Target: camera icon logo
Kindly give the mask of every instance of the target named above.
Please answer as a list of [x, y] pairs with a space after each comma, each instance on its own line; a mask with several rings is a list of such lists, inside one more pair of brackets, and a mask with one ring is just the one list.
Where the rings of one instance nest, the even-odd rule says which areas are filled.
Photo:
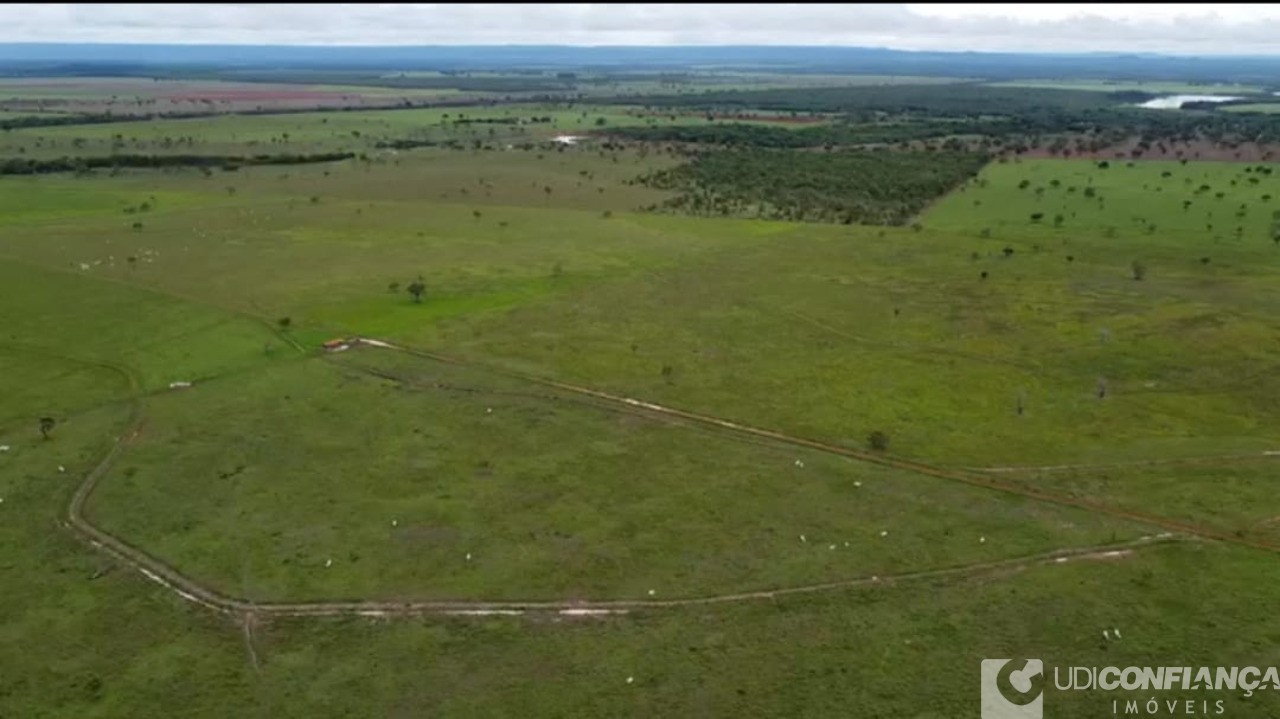
[[1042, 660], [984, 659], [981, 663], [981, 719], [1043, 719], [1044, 668]]

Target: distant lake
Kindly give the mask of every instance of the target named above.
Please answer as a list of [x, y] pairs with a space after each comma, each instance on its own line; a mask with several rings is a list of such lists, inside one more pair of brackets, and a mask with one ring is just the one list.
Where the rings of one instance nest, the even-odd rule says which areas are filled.
[[1156, 98], [1137, 105], [1140, 107], [1152, 109], [1180, 109], [1184, 103], [1193, 102], [1223, 102], [1243, 99], [1242, 97], [1221, 95], [1203, 95], [1181, 94]]

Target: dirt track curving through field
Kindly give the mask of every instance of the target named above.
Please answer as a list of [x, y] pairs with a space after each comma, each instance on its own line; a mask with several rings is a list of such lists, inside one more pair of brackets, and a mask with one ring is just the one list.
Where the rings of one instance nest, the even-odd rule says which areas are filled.
[[[185, 600], [221, 614], [249, 617], [318, 617], [328, 616], [405, 617], [426, 615], [469, 616], [552, 614], [567, 617], [610, 616], [637, 611], [776, 599], [788, 596], [862, 587], [891, 586], [899, 582], [979, 576], [987, 573], [1015, 571], [1038, 565], [1059, 564], [1070, 561], [1122, 557], [1141, 548], [1182, 541], [1176, 534], [1159, 534], [1121, 543], [1061, 549], [1033, 555], [936, 569], [855, 578], [773, 589], [661, 600], [548, 601], [384, 601], [256, 602], [234, 597], [195, 582], [164, 562], [94, 526], [82, 514], [83, 505], [98, 481], [142, 428], [139, 420], [90, 473], [77, 492], [68, 510], [67, 525], [81, 534], [89, 543]], [[246, 640], [252, 652], [251, 634], [246, 628]]]
[[[885, 586], [904, 581], [965, 577], [1078, 559], [1118, 557], [1139, 548], [1195, 537], [1280, 553], [1279, 546], [1209, 528], [1008, 483], [971, 471], [945, 468], [874, 452], [857, 450], [808, 439], [547, 379], [483, 366], [487, 371], [599, 400], [636, 413], [678, 419], [750, 437], [797, 446], [1031, 499], [1086, 510], [1152, 526], [1165, 531], [1125, 543], [1061, 549], [1034, 555], [950, 567], [762, 590], [661, 600], [512, 601], [388, 601], [368, 600], [285, 603], [251, 601], [227, 595], [193, 580], [157, 558], [90, 523], [83, 511], [97, 484], [140, 433], [145, 422], [141, 397], [134, 402], [128, 428], [75, 491], [63, 522], [95, 547], [184, 599], [219, 613], [241, 616], [308, 617], [350, 615], [376, 617], [435, 615], [470, 616], [539, 613], [575, 617], [623, 614], [633, 611], [775, 599], [786, 596], [861, 587]], [[351, 343], [463, 366], [480, 366], [474, 363], [365, 338], [356, 338]], [[126, 372], [132, 391], [138, 390], [136, 380]]]

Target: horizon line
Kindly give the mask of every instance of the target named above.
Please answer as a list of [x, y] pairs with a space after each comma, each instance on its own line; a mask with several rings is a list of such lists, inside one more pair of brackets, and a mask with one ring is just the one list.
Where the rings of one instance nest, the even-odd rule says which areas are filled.
[[1220, 59], [1280, 59], [1280, 54], [1199, 51], [1139, 50], [1067, 50], [1049, 51], [1027, 50], [912, 49], [878, 45], [812, 44], [791, 44], [684, 43], [664, 45], [650, 44], [498, 43], [455, 43], [409, 44], [398, 43], [362, 44], [315, 42], [268, 43], [223, 41], [214, 42], [104, 41], [41, 40], [0, 40], [0, 47], [94, 46], [101, 47], [283, 48], [314, 49], [390, 50], [435, 49], [569, 49], [578, 50], [641, 49], [662, 50], [685, 49], [803, 49], [826, 50], [864, 50], [920, 54], [1063, 56], [1111, 55], [1178, 58], [1182, 59], [1200, 57]]

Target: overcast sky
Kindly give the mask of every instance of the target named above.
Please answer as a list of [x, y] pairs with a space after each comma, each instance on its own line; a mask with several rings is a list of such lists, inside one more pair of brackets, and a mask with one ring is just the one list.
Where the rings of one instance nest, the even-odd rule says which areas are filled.
[[739, 44], [875, 46], [901, 49], [999, 51], [1138, 51], [1211, 54], [1280, 54], [1280, 5], [971, 4], [719, 5], [631, 4], [488, 5], [372, 4], [312, 5], [258, 5], [0, 4], [0, 42], [88, 42], [389, 45], [528, 44], [617, 45], [714, 45]]

